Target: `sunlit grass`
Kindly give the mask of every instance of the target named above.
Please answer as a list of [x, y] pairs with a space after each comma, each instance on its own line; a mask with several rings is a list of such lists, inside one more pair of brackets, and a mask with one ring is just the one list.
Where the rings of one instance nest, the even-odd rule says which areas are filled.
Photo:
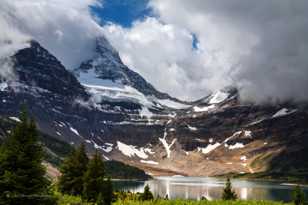
[[123, 201], [118, 201], [113, 204], [114, 205], [283, 205], [281, 204], [288, 205], [292, 205], [287, 203], [268, 201], [223, 201], [219, 200], [215, 201], [205, 201], [185, 200], [163, 200], [143, 201], [132, 201], [127, 200]]

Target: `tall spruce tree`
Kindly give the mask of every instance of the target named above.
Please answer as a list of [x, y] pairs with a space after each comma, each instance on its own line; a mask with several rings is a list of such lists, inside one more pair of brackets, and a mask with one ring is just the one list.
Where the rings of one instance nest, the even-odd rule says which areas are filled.
[[73, 151], [64, 161], [60, 169], [60, 170], [62, 174], [60, 178], [59, 177], [59, 181], [58, 185], [59, 189], [62, 193], [74, 195], [82, 195], [83, 189], [83, 179], [85, 172], [86, 172], [89, 160], [87, 154], [86, 155], [85, 145], [81, 144], [78, 148]]
[[227, 180], [225, 187], [223, 191], [222, 199], [225, 200], [236, 200], [237, 198], [237, 196], [235, 192], [233, 191], [230, 179], [228, 177]]
[[11, 133], [4, 141], [0, 149], [0, 197], [3, 199], [23, 195], [38, 195], [47, 194], [49, 182], [45, 176], [46, 170], [42, 163], [43, 157], [44, 155], [42, 147], [38, 141], [38, 135], [34, 121], [29, 119], [26, 111], [24, 109], [20, 117], [21, 121], [11, 132]]
[[112, 203], [113, 199], [113, 187], [112, 182], [109, 176], [106, 181], [104, 183], [103, 197], [104, 203], [106, 205], [110, 205]]
[[99, 195], [101, 194], [105, 201], [105, 195], [104, 197], [105, 191], [105, 182], [104, 177], [105, 173], [105, 169], [103, 161], [101, 158], [100, 154], [96, 151], [96, 152], [93, 157], [89, 162], [87, 170], [84, 177], [83, 192], [83, 198], [88, 201], [92, 202], [96, 202], [98, 198]]

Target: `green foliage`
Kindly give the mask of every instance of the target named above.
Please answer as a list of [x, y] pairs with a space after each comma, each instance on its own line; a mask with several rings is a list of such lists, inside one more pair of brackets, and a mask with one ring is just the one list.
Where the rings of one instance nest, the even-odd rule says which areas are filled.
[[0, 149], [0, 196], [2, 199], [7, 198], [8, 200], [13, 197], [24, 196], [47, 194], [49, 182], [45, 177], [46, 170], [42, 164], [43, 156], [43, 150], [38, 141], [38, 135], [35, 123], [33, 120], [29, 120], [26, 111], [23, 111], [20, 118], [21, 122], [12, 130], [10, 135], [5, 139]]
[[299, 187], [301, 186], [296, 186], [296, 187], [293, 192], [292, 194], [292, 198], [295, 205], [304, 205], [305, 201], [305, 195], [301, 188]]
[[20, 195], [18, 196], [13, 196], [7, 199], [5, 203], [5, 205], [26, 205], [57, 205], [58, 203], [57, 198], [53, 196], [47, 195]]
[[236, 193], [232, 190], [232, 186], [231, 183], [230, 178], [227, 178], [227, 181], [225, 187], [223, 191], [222, 198], [224, 200], [236, 200], [237, 198], [237, 197]]
[[120, 200], [118, 201], [136, 201], [140, 199], [140, 193], [133, 193], [129, 191], [125, 192], [127, 191], [118, 191], [114, 192], [114, 197], [116, 200], [116, 201]]
[[153, 200], [154, 198], [152, 192], [151, 192], [149, 187], [147, 184], [144, 188], [144, 192], [140, 195], [140, 200], [145, 201], [149, 200]]
[[86, 172], [84, 176], [83, 191], [83, 198], [88, 201], [92, 202], [96, 202], [100, 193], [104, 195], [105, 191], [105, 182], [104, 178], [105, 172], [104, 164], [99, 153], [97, 152], [96, 152], [93, 157], [90, 161]]
[[107, 205], [111, 204], [114, 198], [113, 192], [113, 188], [111, 179], [109, 178], [105, 181], [104, 185], [103, 196], [105, 204]]
[[112, 205], [292, 205], [290, 204], [286, 204], [281, 202], [265, 201], [239, 201], [241, 200], [233, 201], [225, 201], [221, 200], [213, 201], [209, 201], [183, 200], [179, 199], [173, 200], [167, 200], [160, 199], [156, 200], [150, 201], [145, 201], [127, 200], [123, 201], [119, 200]]
[[116, 161], [107, 161], [103, 164], [105, 164], [106, 171], [106, 175], [114, 179], [148, 179], [151, 177], [148, 175], [142, 170], [138, 168], [124, 164], [124, 163]]
[[59, 189], [62, 193], [74, 195], [81, 195], [83, 192], [83, 182], [84, 184], [83, 178], [87, 169], [88, 162], [89, 160], [86, 154], [85, 148], [84, 144], [81, 144], [78, 148], [71, 153], [64, 161], [60, 169], [60, 170], [62, 174], [60, 178], [59, 179], [59, 184], [58, 182]]

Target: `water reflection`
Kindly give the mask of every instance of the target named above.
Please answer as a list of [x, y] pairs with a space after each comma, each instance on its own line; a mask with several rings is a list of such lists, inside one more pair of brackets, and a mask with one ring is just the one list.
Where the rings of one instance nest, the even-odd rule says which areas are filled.
[[[158, 177], [156, 178], [145, 182], [143, 181], [118, 181], [114, 182], [115, 189], [136, 192], [142, 192], [145, 185], [148, 184], [155, 196], [172, 198], [199, 199], [205, 197], [210, 200], [221, 198], [223, 188], [225, 185], [225, 180], [214, 178], [192, 177]], [[288, 201], [291, 199], [291, 193], [294, 188], [292, 185], [285, 185], [277, 182], [257, 181], [242, 180], [238, 179], [236, 180], [232, 180], [232, 184], [239, 198], [246, 200], [247, 199], [265, 200]], [[304, 186], [304, 190], [308, 195], [308, 188]]]

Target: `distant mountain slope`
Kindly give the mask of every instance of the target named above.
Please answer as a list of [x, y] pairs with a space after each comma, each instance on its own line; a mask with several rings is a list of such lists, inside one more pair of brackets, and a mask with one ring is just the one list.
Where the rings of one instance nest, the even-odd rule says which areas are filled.
[[211, 176], [232, 173], [242, 174], [263, 172], [290, 173], [303, 176], [308, 173], [308, 166], [306, 158], [308, 146], [308, 132], [307, 128], [308, 116], [308, 107], [306, 103], [296, 104], [289, 102], [266, 105], [259, 105], [241, 102], [236, 88], [225, 88], [194, 102], [187, 103], [176, 100], [157, 91], [140, 76], [130, 70], [121, 62], [116, 51], [104, 39], [97, 42], [97, 56], [83, 64], [74, 71], [78, 79], [70, 71], [66, 70], [60, 62], [37, 42], [32, 41], [30, 47], [18, 51], [12, 58], [15, 62], [13, 69], [16, 75], [15, 79], [0, 79], [0, 117], [17, 121], [21, 105], [27, 105], [31, 116], [37, 121], [40, 132], [74, 145], [85, 142], [90, 152], [95, 149], [99, 150], [105, 160], [117, 160], [140, 168], [154, 175], [168, 174], [193, 175]]

